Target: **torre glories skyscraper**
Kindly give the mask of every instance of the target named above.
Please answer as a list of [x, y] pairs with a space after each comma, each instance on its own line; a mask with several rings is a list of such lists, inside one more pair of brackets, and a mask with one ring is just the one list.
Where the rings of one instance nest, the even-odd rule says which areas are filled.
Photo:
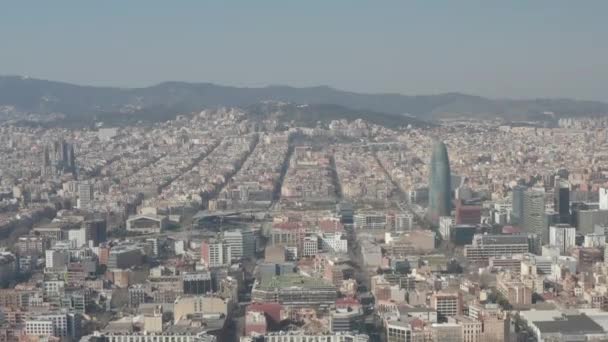
[[441, 216], [449, 216], [451, 213], [451, 187], [450, 183], [451, 175], [447, 149], [445, 143], [434, 139], [433, 144], [429, 172], [429, 198], [428, 217], [433, 225], [437, 225]]

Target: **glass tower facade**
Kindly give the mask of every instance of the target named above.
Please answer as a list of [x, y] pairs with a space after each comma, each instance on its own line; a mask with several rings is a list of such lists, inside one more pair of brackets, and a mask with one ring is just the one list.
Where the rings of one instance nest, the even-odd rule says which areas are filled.
[[429, 182], [429, 208], [428, 215], [429, 219], [433, 225], [437, 225], [440, 216], [449, 216], [451, 212], [451, 176], [448, 155], [446, 145], [440, 141], [433, 141], [432, 155], [430, 163]]
[[554, 209], [559, 215], [559, 223], [569, 223], [570, 219], [570, 201], [569, 197], [570, 191], [570, 186], [568, 182], [564, 180], [558, 179], [555, 184], [554, 193]]
[[512, 193], [512, 200], [511, 223], [513, 225], [521, 225], [523, 221], [524, 203], [524, 194], [527, 188], [524, 186], [518, 185], [513, 188]]

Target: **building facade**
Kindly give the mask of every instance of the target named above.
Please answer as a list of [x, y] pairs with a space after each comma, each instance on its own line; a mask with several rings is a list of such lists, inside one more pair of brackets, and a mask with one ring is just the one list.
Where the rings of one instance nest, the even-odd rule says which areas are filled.
[[530, 233], [537, 234], [544, 242], [548, 241], [547, 222], [545, 212], [545, 193], [543, 189], [528, 189], [524, 194], [523, 226], [524, 230]]
[[428, 217], [433, 224], [437, 225], [441, 216], [449, 216], [451, 211], [451, 173], [446, 145], [442, 142], [438, 141], [434, 141], [432, 151], [429, 178], [429, 206]]
[[549, 241], [550, 246], [554, 246], [559, 248], [560, 254], [564, 255], [570, 248], [575, 246], [576, 229], [568, 224], [559, 224], [554, 226], [550, 226], [549, 233], [550, 234]]

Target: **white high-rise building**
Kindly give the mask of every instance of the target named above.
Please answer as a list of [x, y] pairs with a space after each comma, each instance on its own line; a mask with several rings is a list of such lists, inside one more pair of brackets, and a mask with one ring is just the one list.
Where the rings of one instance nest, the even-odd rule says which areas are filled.
[[91, 208], [92, 202], [94, 198], [93, 193], [93, 186], [91, 183], [87, 182], [80, 182], [78, 185], [78, 192], [79, 196], [78, 203], [79, 208], [83, 209], [87, 209]]
[[223, 238], [226, 245], [230, 250], [231, 254], [231, 259], [236, 260], [243, 258], [243, 234], [239, 231], [227, 231], [223, 233]]
[[559, 248], [561, 254], [565, 254], [571, 247], [575, 246], [576, 229], [568, 224], [558, 224], [550, 227], [549, 241], [551, 246], [555, 246]]
[[201, 261], [209, 267], [219, 267], [230, 263], [231, 259], [231, 249], [224, 241], [212, 239], [210, 240], [201, 242]]
[[450, 240], [451, 234], [451, 230], [455, 222], [454, 218], [450, 216], [441, 216], [439, 219], [439, 231], [441, 235], [444, 240]]
[[603, 187], [599, 189], [599, 209], [602, 210], [608, 210], [608, 188], [603, 188]]
[[68, 238], [70, 241], [74, 241], [76, 247], [81, 247], [85, 245], [87, 245], [87, 231], [86, 227], [82, 227], [78, 229], [73, 229], [68, 231]]

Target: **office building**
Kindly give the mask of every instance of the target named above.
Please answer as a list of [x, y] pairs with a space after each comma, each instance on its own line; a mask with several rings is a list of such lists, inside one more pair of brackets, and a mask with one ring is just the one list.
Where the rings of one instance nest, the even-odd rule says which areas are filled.
[[223, 238], [226, 245], [230, 250], [232, 260], [240, 260], [243, 256], [243, 243], [244, 245], [243, 235], [241, 231], [227, 231], [223, 233]]
[[303, 307], [317, 307], [328, 308], [334, 304], [337, 297], [337, 291], [334, 285], [320, 278], [308, 277], [297, 274], [286, 274], [284, 275], [269, 277], [263, 277], [255, 282], [252, 291], [252, 300], [259, 302], [268, 302], [279, 303], [285, 306], [300, 308]]
[[467, 259], [472, 262], [488, 262], [490, 257], [507, 257], [518, 254], [528, 253], [530, 245], [528, 236], [522, 235], [486, 235], [476, 234], [471, 245], [466, 245], [464, 249], [464, 254]]
[[354, 216], [354, 226], [355, 230], [383, 230], [387, 229], [387, 215], [383, 212], [378, 212], [373, 211], [369, 212], [357, 212]]
[[80, 182], [78, 185], [78, 207], [82, 209], [91, 209], [92, 204], [94, 197], [93, 185], [89, 182]]
[[230, 248], [230, 252], [232, 260], [239, 260], [242, 258], [249, 258], [254, 256], [255, 252], [255, 236], [253, 231], [244, 229], [244, 230], [227, 231], [223, 233], [223, 238], [226, 245]]
[[256, 232], [250, 229], [244, 229], [240, 231], [243, 238], [242, 237], [243, 251], [243, 257], [246, 258], [252, 258], [255, 256], [256, 250]]
[[346, 202], [340, 202], [340, 203], [336, 205], [336, 211], [337, 215], [340, 217], [340, 222], [344, 224], [353, 224], [354, 214], [353, 204]]
[[111, 248], [108, 259], [108, 263], [107, 267], [110, 269], [119, 268], [124, 269], [139, 265], [142, 263], [143, 254], [140, 248], [136, 246], [132, 245], [122, 245], [120, 246], [116, 246]]
[[361, 306], [353, 308], [336, 308], [330, 312], [329, 320], [330, 330], [333, 332], [343, 331], [345, 332], [352, 331], [356, 329], [357, 323], [363, 316], [363, 312]]
[[414, 228], [414, 214], [412, 213], [404, 212], [406, 213], [402, 213], [395, 215], [395, 230], [400, 231], [406, 231], [413, 230]]
[[52, 336], [62, 338], [68, 337], [68, 314], [64, 313], [51, 313], [35, 315], [30, 319], [26, 320], [25, 325], [26, 334], [30, 336]]
[[61, 250], [45, 250], [45, 267], [49, 269], [60, 269], [66, 266], [69, 261], [69, 255], [67, 251]]
[[77, 173], [76, 164], [76, 160], [74, 148], [73, 144], [68, 144], [67, 151], [66, 161], [67, 165], [67, 171], [71, 172], [75, 177]]
[[541, 241], [548, 241], [548, 235], [547, 222], [545, 212], [545, 194], [544, 189], [538, 188], [528, 189], [524, 194], [523, 227], [526, 232], [536, 234], [543, 239]]
[[493, 271], [508, 271], [515, 274], [520, 274], [521, 270], [521, 256], [512, 256], [508, 257], [489, 257], [489, 268]]
[[107, 221], [103, 218], [93, 218], [87, 219], [83, 222], [83, 225], [86, 230], [87, 238], [87, 243], [92, 242], [93, 246], [97, 246], [101, 243], [107, 241]]
[[79, 248], [87, 245], [87, 232], [85, 227], [82, 227], [78, 229], [72, 229], [68, 231], [68, 240], [72, 241], [75, 245], [75, 246]]
[[455, 222], [454, 218], [450, 216], [443, 216], [439, 218], [439, 231], [441, 235], [443, 240], [450, 240], [452, 227], [454, 226]]
[[478, 232], [478, 226], [474, 225], [468, 225], [466, 224], [462, 225], [454, 225], [451, 230], [451, 236], [450, 241], [452, 241], [455, 245], [462, 246], [466, 245], [471, 244], [474, 237]]
[[150, 332], [146, 331], [144, 332], [110, 332], [104, 335], [103, 341], [112, 342], [128, 342], [132, 341], [145, 342], [174, 342], [178, 341], [185, 342], [217, 342], [218, 340], [215, 336], [205, 333], [197, 333], [189, 331], [186, 329], [175, 329], [175, 331], [170, 330], [165, 332]]
[[563, 224], [570, 222], [570, 185], [567, 181], [557, 179], [554, 190], [554, 210], [558, 215], [558, 221]]
[[51, 161], [50, 152], [48, 146], [44, 146], [43, 151], [43, 157], [41, 163], [41, 174], [42, 176], [46, 176], [52, 174]]
[[511, 220], [511, 224], [519, 226], [523, 223], [524, 211], [524, 194], [527, 189], [526, 187], [518, 185], [512, 189], [512, 201]]
[[182, 289], [184, 294], [193, 295], [197, 295], [206, 294], [212, 291], [212, 283], [211, 274], [208, 272], [198, 272], [194, 273], [184, 273], [182, 276]]
[[582, 235], [593, 233], [596, 225], [602, 226], [608, 224], [608, 210], [591, 209], [589, 210], [578, 210], [576, 214], [576, 220], [577, 218], [576, 226], [578, 229], [579, 233], [584, 234]]
[[443, 142], [437, 141], [433, 141], [432, 153], [429, 170], [429, 200], [428, 217], [432, 224], [438, 225], [440, 216], [449, 216], [451, 211], [451, 175], [448, 154], [446, 146]]
[[562, 255], [566, 254], [570, 248], [575, 246], [576, 229], [568, 224], [558, 224], [550, 227], [550, 237], [549, 242], [550, 246], [554, 246], [558, 247]]
[[201, 259], [203, 263], [209, 267], [219, 267], [231, 263], [231, 250], [229, 246], [224, 242], [220, 240], [216, 239], [210, 239], [208, 240], [203, 240], [201, 243]]
[[42, 255], [49, 246], [49, 240], [41, 236], [29, 235], [19, 237], [16, 245], [18, 254], [21, 255]]
[[458, 202], [455, 211], [455, 223], [460, 225], [461, 224], [466, 224], [475, 225], [481, 223], [482, 210], [481, 206], [475, 205], [466, 205], [459, 201]]

